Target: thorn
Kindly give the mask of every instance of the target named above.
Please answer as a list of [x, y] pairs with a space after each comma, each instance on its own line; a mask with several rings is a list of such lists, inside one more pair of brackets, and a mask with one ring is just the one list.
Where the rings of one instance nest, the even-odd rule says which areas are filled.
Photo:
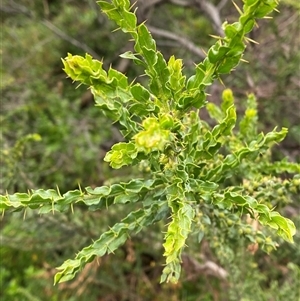
[[27, 219], [26, 218], [26, 215], [27, 209], [26, 207], [24, 211], [23, 220]]
[[224, 40], [224, 38], [220, 36], [209, 34], [210, 37], [220, 40]]
[[5, 209], [3, 209], [1, 215], [1, 221], [4, 217], [5, 213]]
[[113, 30], [112, 29], [112, 33], [119, 31], [121, 28], [120, 26], [119, 28], [117, 28]]
[[201, 48], [202, 52], [206, 55], [204, 56], [207, 56], [207, 53], [203, 50], [205, 49]]
[[263, 19], [273, 19], [273, 17], [271, 16], [264, 16]]
[[274, 8], [273, 10], [278, 13], [280, 13], [280, 11], [278, 9]]
[[62, 197], [60, 192], [59, 189], [58, 185], [56, 185], [57, 192], [60, 197]]
[[83, 193], [80, 183], [78, 181], [78, 185], [80, 193], [83, 194]]
[[255, 44], [259, 45], [259, 42], [256, 41], [248, 37], [245, 37], [246, 41], [249, 41]]
[[244, 59], [240, 59], [240, 61], [247, 63], [248, 63], [250, 62]]
[[[130, 6], [129, 10], [133, 10], [131, 9], [136, 5], [137, 1], [133, 2], [134, 3]], [[137, 8], [134, 9], [137, 10]]]
[[232, 0], [232, 2], [235, 7], [241, 16], [243, 13], [236, 3]]
[[74, 210], [72, 202], [70, 205], [72, 214], [74, 214]]
[[145, 25], [148, 20], [147, 18], [146, 20], [144, 20], [140, 25], [139, 23], [139, 27], [141, 25]]
[[130, 86], [135, 84], [137, 77], [135, 77], [130, 84]]
[[106, 244], [106, 247], [109, 252], [106, 253], [110, 253], [115, 254], [113, 250], [111, 250], [109, 246]]
[[55, 210], [54, 209], [54, 199], [52, 197], [52, 203], [51, 201], [52, 209], [52, 214], [54, 215]]
[[222, 85], [226, 88], [225, 84], [224, 83], [220, 77], [218, 77], [218, 79]]

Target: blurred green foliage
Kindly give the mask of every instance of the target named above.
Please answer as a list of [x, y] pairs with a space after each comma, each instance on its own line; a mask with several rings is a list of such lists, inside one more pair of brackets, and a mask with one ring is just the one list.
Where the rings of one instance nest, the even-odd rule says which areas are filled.
[[[112, 129], [109, 122], [89, 98], [85, 98], [86, 88], [81, 86], [74, 90], [70, 80], [65, 79], [60, 59], [68, 53], [85, 54], [84, 44], [97, 53], [99, 58], [105, 57], [105, 65], [118, 65], [120, 49], [127, 49], [127, 40], [118, 32], [111, 32], [114, 27], [104, 16], [100, 15], [93, 1], [66, 0], [62, 1], [17, 1], [3, 0], [1, 11], [2, 40], [1, 91], [1, 193], [23, 191], [33, 188], [48, 188], [57, 186], [64, 191], [87, 185], [98, 186], [104, 183], [115, 183], [120, 178], [131, 179], [137, 171], [127, 169], [117, 173], [110, 170], [106, 163], [102, 163], [106, 151], [119, 138], [117, 126]], [[124, 215], [124, 207], [101, 212], [89, 212], [78, 206], [74, 214], [47, 216], [39, 216], [28, 210], [25, 216], [15, 213], [11, 216], [4, 216], [1, 222], [0, 271], [1, 301], [38, 300], [100, 300], [105, 301], [124, 300], [184, 300], [188, 301], [205, 300], [284, 300], [293, 301], [299, 299], [300, 235], [296, 233], [294, 246], [280, 242], [281, 247], [270, 255], [245, 249], [244, 238], [235, 239], [235, 249], [216, 254], [215, 250], [208, 248], [205, 240], [199, 245], [194, 237], [189, 238], [187, 253], [201, 263], [208, 259], [217, 263], [227, 271], [228, 276], [225, 280], [209, 273], [185, 270], [181, 283], [174, 285], [158, 285], [163, 263], [161, 245], [153, 243], [162, 239], [164, 229], [160, 224], [153, 226], [145, 233], [138, 234], [113, 255], [91, 263], [81, 272], [83, 276], [69, 283], [53, 287], [54, 267], [59, 265], [64, 259], [72, 257], [81, 247], [90, 242]], [[277, 125], [289, 127], [288, 137], [277, 150], [276, 157], [288, 157], [295, 162], [299, 160], [300, 129], [299, 124], [299, 13], [298, 1], [286, 0], [281, 2], [280, 13], [255, 30], [253, 38], [259, 42], [260, 46], [249, 46], [244, 57], [252, 63], [240, 65], [231, 76], [224, 78], [224, 83], [234, 90], [240, 110], [245, 108], [244, 101], [248, 92], [254, 92], [258, 98], [260, 129], [267, 130]], [[174, 5], [164, 4], [154, 9], [154, 15], [148, 21], [153, 25], [171, 30], [188, 38], [205, 50], [211, 45], [211, 39], [206, 35], [214, 33], [210, 20], [196, 11]], [[158, 38], [158, 46], [167, 57], [173, 54], [184, 59], [187, 75], [193, 62], [199, 61], [193, 54], [172, 41]], [[291, 204], [277, 204], [300, 228], [299, 199], [295, 198]], [[221, 12], [223, 19], [234, 19], [238, 13], [228, 3]], [[211, 87], [211, 100], [217, 103], [220, 99], [221, 85]], [[223, 241], [222, 225], [212, 225], [216, 235], [209, 239]], [[134, 79], [138, 73], [139, 67], [132, 64], [127, 70], [127, 75]], [[71, 43], [66, 37], [79, 41], [79, 47]], [[49, 26], [49, 22], [62, 32], [55, 32]]]

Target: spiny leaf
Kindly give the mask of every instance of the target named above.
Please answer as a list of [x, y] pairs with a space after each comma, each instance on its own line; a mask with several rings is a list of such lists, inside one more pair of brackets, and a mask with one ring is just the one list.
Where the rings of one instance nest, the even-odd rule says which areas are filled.
[[191, 205], [184, 200], [172, 200], [172, 197], [169, 196], [169, 205], [172, 211], [172, 220], [168, 227], [165, 237], [165, 242], [163, 245], [165, 250], [164, 255], [166, 258], [166, 266], [163, 271], [161, 282], [166, 280], [167, 281], [177, 282], [179, 278], [180, 272], [180, 260], [182, 251], [185, 245], [185, 242], [191, 229], [192, 221], [194, 217], [195, 212]]
[[83, 203], [92, 209], [98, 209], [105, 208], [115, 202], [119, 203], [136, 202], [135, 194], [136, 195], [152, 190], [155, 180], [144, 180], [134, 179], [127, 183], [114, 184], [110, 186], [106, 186], [98, 187], [94, 189], [87, 187], [84, 192], [80, 190], [69, 191], [62, 195], [59, 191], [53, 189], [45, 190], [40, 189], [27, 193], [17, 193], [10, 195], [0, 196], [0, 210], [21, 210], [26, 208], [39, 209], [39, 212], [43, 214], [54, 211], [63, 212], [69, 209], [71, 204]]
[[153, 202], [152, 206], [147, 209], [141, 209], [132, 212], [119, 223], [115, 224], [111, 229], [101, 235], [99, 239], [93, 242], [90, 246], [86, 247], [79, 252], [74, 259], [65, 261], [61, 266], [56, 269], [61, 270], [55, 275], [54, 284], [59, 283], [73, 279], [79, 270], [81, 270], [87, 263], [91, 261], [97, 256], [102, 256], [108, 253], [112, 253], [121, 245], [126, 241], [131, 232], [139, 232], [145, 227], [158, 221], [165, 216], [168, 210], [166, 203], [160, 202]]

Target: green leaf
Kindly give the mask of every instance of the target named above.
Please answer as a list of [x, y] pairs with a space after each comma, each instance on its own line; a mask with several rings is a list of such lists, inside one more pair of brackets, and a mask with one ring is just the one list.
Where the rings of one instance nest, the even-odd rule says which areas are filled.
[[132, 94], [132, 95], [141, 105], [146, 104], [149, 102], [150, 98], [150, 92], [145, 88], [141, 85], [140, 84], [136, 84], [132, 86], [130, 90]]
[[130, 51], [128, 51], [120, 55], [120, 57], [127, 59], [133, 60], [137, 65], [141, 65], [145, 66], [144, 62], [135, 54], [134, 54]]
[[[145, 24], [142, 24], [137, 27], [137, 31], [138, 37], [136, 43], [136, 49], [139, 53], [144, 54], [143, 52], [146, 50], [147, 51], [152, 51], [154, 54], [156, 51], [156, 46], [155, 42], [152, 37]], [[152, 61], [146, 63], [148, 63], [148, 64]]]
[[242, 29], [242, 24], [240, 22], [236, 22], [231, 24], [226, 24], [224, 30], [225, 34], [228, 39], [233, 39]]
[[123, 32], [127, 32], [131, 33], [135, 31], [136, 26], [137, 22], [137, 19], [134, 13], [129, 12], [130, 5], [130, 1], [128, 0], [124, 0], [120, 1], [115, 1], [114, 0], [112, 4], [110, 4], [105, 1], [97, 1], [100, 6], [102, 11], [112, 20], [117, 24], [119, 25]]
[[133, 137], [137, 150], [143, 152], [147, 153], [159, 150], [162, 151], [167, 143], [171, 141], [171, 134], [169, 130], [164, 129], [157, 119], [153, 117], [149, 117], [143, 121], [143, 126], [145, 130], [141, 131]]
[[104, 161], [109, 162], [111, 167], [115, 168], [116, 169], [121, 168], [121, 167], [126, 165], [130, 165], [137, 156], [137, 150], [134, 144], [132, 143], [127, 143], [121, 142], [114, 145], [113, 144], [112, 150], [107, 153], [104, 159]]
[[278, 212], [272, 211], [270, 213], [268, 218], [264, 216], [259, 216], [259, 220], [263, 225], [267, 225], [276, 230], [277, 230], [277, 234], [283, 238], [285, 240], [291, 243], [293, 243], [293, 236], [294, 236], [296, 232], [296, 228], [293, 222], [290, 220], [281, 216]]
[[219, 44], [215, 44], [209, 49], [208, 54], [209, 61], [214, 64], [221, 60], [221, 59], [225, 57], [226, 53], [230, 50], [230, 48], [226, 46], [220, 46]]
[[102, 256], [108, 253], [112, 253], [127, 240], [130, 232], [134, 231], [138, 232], [144, 227], [150, 225], [164, 217], [168, 209], [163, 202], [153, 202], [152, 206], [147, 209], [139, 209], [128, 214], [121, 222], [116, 224], [109, 230], [101, 235], [99, 239], [95, 241], [89, 246], [81, 250], [76, 256], [74, 260], [66, 260], [61, 266], [57, 268], [60, 272], [55, 275], [54, 284], [55, 284], [70, 280], [74, 278], [78, 271], [82, 269], [87, 263], [92, 261], [97, 256]]
[[178, 59], [177, 58], [176, 60], [174, 56], [171, 56], [168, 62], [168, 68], [170, 76], [169, 75], [168, 83], [173, 95], [177, 97], [178, 94], [184, 89], [185, 85], [185, 76], [183, 76], [182, 71], [183, 66], [182, 64], [182, 60]]
[[172, 220], [168, 227], [165, 237], [165, 242], [163, 245], [165, 250], [164, 255], [166, 258], [166, 266], [164, 270], [162, 275], [161, 282], [166, 280], [168, 281], [177, 282], [179, 278], [180, 274], [180, 268], [181, 254], [183, 249], [185, 245], [185, 242], [191, 229], [192, 221], [194, 217], [195, 212], [192, 206], [183, 201], [173, 200], [171, 196], [169, 198], [169, 205], [172, 211]]

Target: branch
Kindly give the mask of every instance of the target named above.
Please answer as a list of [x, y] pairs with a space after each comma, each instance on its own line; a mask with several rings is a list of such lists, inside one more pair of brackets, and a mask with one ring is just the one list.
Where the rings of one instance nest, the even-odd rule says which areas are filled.
[[186, 7], [186, 6], [190, 6], [190, 2], [189, 4], [188, 1], [180, 0], [169, 0], [170, 3], [181, 6]]
[[97, 16], [97, 20], [98, 24], [102, 26], [105, 21], [103, 17], [103, 15], [99, 9], [99, 7], [96, 1], [92, 0], [88, 0], [88, 3], [92, 10], [94, 10]]
[[61, 30], [48, 20], [44, 19], [42, 22], [43, 26], [44, 25], [62, 39], [67, 41], [73, 45], [85, 51], [85, 52], [90, 54], [95, 58], [99, 60], [101, 60], [101, 59], [97, 53], [87, 45], [66, 34], [66, 33]]
[[202, 59], [206, 58], [202, 50], [192, 42], [189, 40], [174, 33], [148, 25], [149, 26], [147, 26], [151, 33], [152, 33], [155, 35], [167, 38], [176, 41], [188, 50], [193, 53], [200, 57]]
[[223, 30], [222, 27], [222, 23], [220, 15], [219, 7], [214, 6], [213, 4], [205, 0], [195, 0], [195, 2], [201, 9], [211, 20], [213, 24], [214, 29], [217, 31], [218, 35], [223, 36], [224, 36]]
[[153, 6], [154, 6], [159, 3], [164, 1], [162, 0], [140, 0], [137, 2], [141, 4], [142, 9], [146, 10]]
[[193, 8], [193, 6], [200, 7], [200, 8], [211, 20], [215, 29], [220, 36], [223, 36], [222, 23], [221, 17], [220, 16], [220, 12], [225, 5], [227, 4], [228, 0], [221, 0], [217, 6], [214, 5], [206, 0], [194, 0], [194, 3], [190, 1], [180, 0], [169, 0], [170, 3], [184, 7], [189, 7]]
[[7, 13], [19, 13], [24, 14], [30, 17], [32, 17], [32, 15], [30, 11], [24, 6], [12, 0], [10, 0], [10, 2], [8, 6], [3, 6], [3, 4], [1, 5], [0, 10]]
[[227, 4], [228, 0], [221, 0], [217, 6], [218, 11], [221, 11], [226, 4]]
[[[70, 36], [57, 27], [47, 19], [44, 19], [40, 22], [62, 39], [83, 50], [87, 53], [91, 54], [95, 59], [101, 60], [101, 57], [92, 49], [87, 45], [85, 43], [81, 42]], [[4, 12], [11, 13], [19, 13], [23, 14], [32, 19], [33, 18], [33, 14], [32, 13], [29, 9], [24, 6], [18, 4], [13, 1], [11, 1], [10, 6], [7, 7], [1, 6], [0, 10]]]
[[183, 262], [183, 266], [184, 266], [186, 271], [190, 271], [192, 272], [189, 276], [188, 274], [188, 279], [194, 278], [194, 277], [199, 275], [200, 274], [211, 275], [223, 280], [227, 278], [228, 274], [228, 272], [224, 269], [212, 261], [208, 260], [201, 264], [194, 258], [187, 254], [188, 253], [183, 253], [182, 256]]
[[154, 7], [164, 1], [165, 0], [138, 0], [137, 3], [138, 9], [136, 12], [139, 21], [142, 22], [145, 20], [146, 20], [150, 19], [150, 15], [153, 10]]

